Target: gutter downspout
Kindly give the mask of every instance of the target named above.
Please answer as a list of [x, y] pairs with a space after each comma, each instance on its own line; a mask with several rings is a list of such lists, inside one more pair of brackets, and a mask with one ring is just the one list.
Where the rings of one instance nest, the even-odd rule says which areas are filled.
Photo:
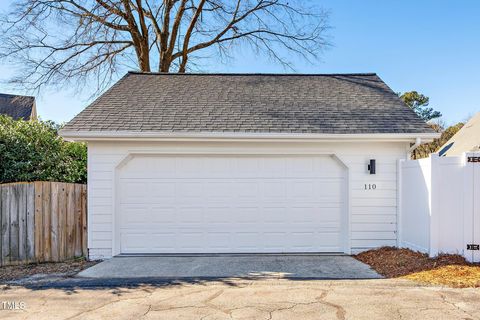
[[410, 160], [411, 158], [411, 153], [422, 143], [422, 139], [418, 137], [417, 137], [414, 144], [407, 150], [407, 160]]

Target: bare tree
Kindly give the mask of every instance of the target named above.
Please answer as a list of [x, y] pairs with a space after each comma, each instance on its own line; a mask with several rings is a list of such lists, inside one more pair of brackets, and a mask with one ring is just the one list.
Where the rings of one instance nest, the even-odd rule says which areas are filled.
[[150, 72], [184, 72], [197, 69], [201, 58], [222, 59], [232, 57], [233, 48], [247, 45], [257, 53], [266, 55], [286, 68], [292, 68], [294, 59], [301, 58], [313, 62], [329, 43], [325, 32], [329, 29], [327, 12], [318, 7], [306, 7], [303, 0], [16, 0], [9, 13], [0, 20], [0, 59], [16, 65], [20, 70], [19, 76], [10, 80], [30, 88], [39, 88], [45, 85], [59, 85], [95, 80], [100, 87], [108, 85], [118, 72], [127, 68]]

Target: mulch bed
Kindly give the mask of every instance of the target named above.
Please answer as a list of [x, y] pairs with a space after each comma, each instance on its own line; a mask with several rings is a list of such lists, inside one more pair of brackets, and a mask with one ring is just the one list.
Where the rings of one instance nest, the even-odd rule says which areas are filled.
[[72, 276], [83, 270], [92, 266], [98, 263], [98, 261], [87, 261], [82, 258], [65, 262], [53, 263], [45, 263], [22, 265], [0, 267], [0, 283], [20, 279], [38, 274], [63, 274], [67, 277]]
[[442, 254], [434, 258], [430, 258], [427, 254], [413, 251], [409, 249], [389, 247], [382, 247], [382, 248], [366, 251], [355, 256], [355, 258], [369, 265], [380, 274], [388, 278], [398, 278], [400, 277], [426, 283], [446, 285], [456, 287], [480, 287], [480, 265], [468, 263], [465, 258], [459, 255], [449, 254]]

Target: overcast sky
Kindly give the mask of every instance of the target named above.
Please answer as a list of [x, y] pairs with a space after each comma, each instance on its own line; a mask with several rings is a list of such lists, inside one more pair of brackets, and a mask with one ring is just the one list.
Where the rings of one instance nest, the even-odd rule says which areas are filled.
[[[430, 97], [430, 105], [443, 113], [445, 121], [450, 124], [464, 120], [469, 116], [480, 110], [480, 1], [474, 0], [449, 1], [445, 0], [404, 0], [400, 1], [362, 0], [322, 0], [323, 7], [331, 10], [331, 24], [333, 28], [330, 32], [334, 46], [323, 55], [321, 61], [313, 65], [300, 62], [295, 65], [297, 73], [330, 73], [375, 72], [396, 92], [416, 90]], [[37, 102], [38, 112], [42, 119], [63, 122], [67, 121], [89, 104], [89, 95], [88, 90], [80, 96], [68, 91], [57, 92], [43, 91]], [[211, 72], [285, 72], [281, 67], [244, 50], [236, 53], [236, 59], [227, 65], [219, 64], [206, 66], [204, 69]], [[12, 69], [0, 64], [0, 79], [5, 79], [16, 72]], [[0, 93], [26, 93], [1, 84]], [[0, 10], [6, 10], [12, 0], [0, 0]]]

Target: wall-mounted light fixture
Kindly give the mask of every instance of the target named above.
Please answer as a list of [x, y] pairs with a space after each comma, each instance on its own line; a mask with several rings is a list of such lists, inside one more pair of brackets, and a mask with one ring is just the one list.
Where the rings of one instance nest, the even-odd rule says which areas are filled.
[[376, 174], [376, 160], [374, 159], [370, 159], [370, 162], [368, 166], [368, 171], [369, 169], [370, 174]]

